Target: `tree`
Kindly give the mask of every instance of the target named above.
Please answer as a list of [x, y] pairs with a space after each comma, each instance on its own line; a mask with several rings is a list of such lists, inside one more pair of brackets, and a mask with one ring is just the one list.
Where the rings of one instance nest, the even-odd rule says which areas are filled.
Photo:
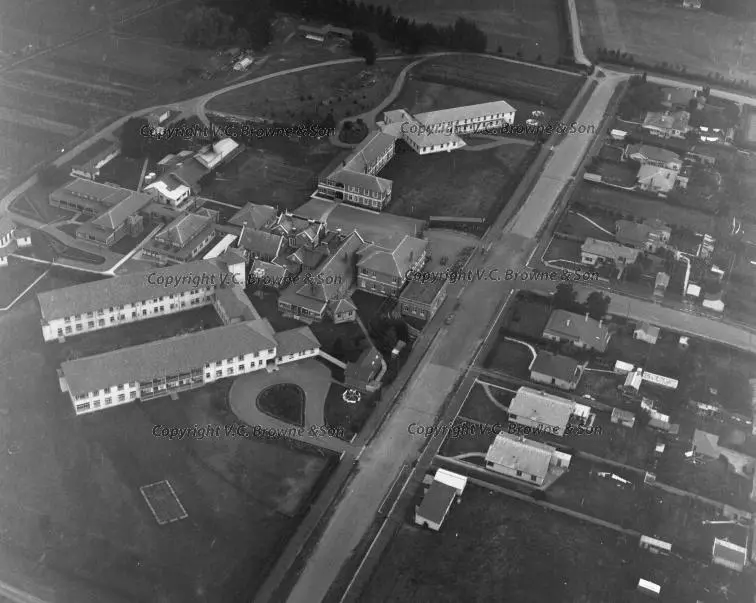
[[628, 265], [624, 272], [624, 277], [626, 281], [631, 282], [638, 282], [642, 275], [642, 269], [638, 262]]
[[344, 353], [343, 344], [341, 338], [337, 337], [333, 344], [332, 355], [338, 359], [342, 359]]
[[219, 8], [200, 5], [191, 10], [186, 16], [184, 24], [183, 36], [186, 43], [192, 45], [207, 48], [211, 48], [232, 42], [233, 36], [233, 18], [223, 12]]
[[577, 304], [576, 299], [577, 295], [572, 285], [568, 283], [561, 283], [557, 285], [556, 290], [552, 297], [552, 304], [554, 308], [572, 311]]
[[591, 318], [596, 320], [600, 320], [604, 318], [608, 312], [609, 306], [612, 299], [598, 291], [592, 291], [588, 297], [585, 304], [585, 308]]
[[143, 158], [150, 138], [150, 128], [147, 119], [143, 117], [132, 117], [126, 121], [121, 130], [120, 139], [121, 153], [124, 157], [131, 158]]
[[374, 64], [376, 56], [376, 52], [374, 44], [369, 35], [361, 31], [357, 31], [353, 33], [351, 44], [351, 49], [356, 55], [365, 58], [366, 64], [370, 65]]

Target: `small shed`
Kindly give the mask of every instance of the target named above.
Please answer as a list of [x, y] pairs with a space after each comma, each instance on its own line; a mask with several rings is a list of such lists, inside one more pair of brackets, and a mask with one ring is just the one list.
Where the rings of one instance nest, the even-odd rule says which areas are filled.
[[619, 424], [625, 427], [633, 428], [635, 424], [635, 415], [631, 412], [617, 408], [613, 408], [611, 416], [611, 423]]
[[669, 543], [643, 534], [640, 539], [639, 546], [652, 552], [658, 554], [670, 554], [672, 550], [672, 545]]
[[657, 598], [660, 596], [661, 588], [660, 586], [652, 582], [648, 581], [644, 579], [640, 579], [637, 586], [637, 590], [652, 597]]
[[457, 490], [455, 487], [434, 479], [433, 482], [426, 492], [422, 502], [420, 506], [416, 507], [415, 518], [415, 524], [427, 527], [434, 531], [438, 531], [442, 525], [457, 495]]

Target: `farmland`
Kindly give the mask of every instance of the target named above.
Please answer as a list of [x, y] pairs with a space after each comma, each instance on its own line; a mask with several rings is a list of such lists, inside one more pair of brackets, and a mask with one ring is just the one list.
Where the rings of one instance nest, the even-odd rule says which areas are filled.
[[451, 25], [459, 16], [474, 21], [488, 36], [488, 52], [494, 52], [500, 45], [504, 54], [513, 55], [520, 49], [525, 59], [534, 60], [540, 55], [544, 63], [556, 63], [567, 42], [567, 36], [559, 17], [556, 4], [553, 0], [530, 0], [526, 2], [515, 0], [377, 0], [374, 4], [390, 7], [394, 15], [406, 17], [419, 23], [428, 22], [440, 25]]
[[[234, 601], [240, 594], [253, 592], [297, 524], [299, 516], [331, 464], [330, 458], [291, 444], [230, 437], [174, 440], [154, 436], [154, 426], [228, 425], [236, 422], [226, 403], [227, 382], [180, 395], [180, 400], [158, 399], [146, 405], [136, 403], [86, 416], [74, 417], [69, 400], [59, 391], [56, 370], [65, 356], [78, 351], [92, 351], [88, 338], [74, 339], [62, 346], [41, 342], [37, 303], [27, 300], [5, 315], [0, 328], [0, 391], [3, 445], [13, 452], [0, 467], [0, 478], [15, 487], [2, 493], [0, 504], [3, 528], [0, 542], [17, 557], [39, 560], [35, 576], [56, 572], [36, 585], [51, 588], [65, 600], [189, 602], [211, 600]], [[170, 526], [158, 526], [138, 489], [142, 486], [168, 478], [189, 517]], [[59, 271], [39, 284], [41, 290], [74, 284], [71, 275]], [[81, 595], [84, 588], [97, 590], [95, 598]]]
[[[672, 602], [694, 601], [708, 593], [716, 593], [721, 585], [728, 584], [731, 596], [742, 595], [744, 602], [750, 587], [746, 578], [715, 566], [709, 567], [671, 557], [659, 557], [639, 548], [636, 539], [476, 486], [468, 486], [459, 505], [454, 505], [440, 533], [422, 530], [409, 523], [402, 525], [363, 592], [361, 600], [367, 603], [387, 603], [391, 601], [436, 601], [443, 602], [509, 600], [521, 603], [541, 603], [545, 601], [579, 601], [583, 603], [605, 603], [609, 601], [634, 601], [634, 590], [641, 576], [662, 586], [664, 600]], [[708, 595], [707, 601], [725, 603], [726, 597]], [[549, 572], [543, 572], [544, 563], [548, 564]]]
[[[755, 82], [753, 68], [756, 63], [756, 46], [753, 41], [756, 33], [756, 24], [732, 19], [706, 11], [685, 11], [676, 3], [669, 3], [652, 0], [576, 0], [580, 19], [584, 49], [589, 56], [596, 56], [597, 49], [603, 47], [629, 53], [639, 61], [653, 65], [665, 62], [670, 65], [683, 66], [691, 73], [719, 73], [727, 77]], [[742, 49], [738, 49], [735, 40], [743, 40]]]

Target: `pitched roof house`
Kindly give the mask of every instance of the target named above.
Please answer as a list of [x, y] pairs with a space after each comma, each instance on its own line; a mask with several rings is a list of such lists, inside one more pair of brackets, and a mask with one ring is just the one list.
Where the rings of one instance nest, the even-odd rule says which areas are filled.
[[666, 138], [674, 137], [683, 139], [689, 130], [690, 113], [682, 110], [674, 112], [648, 112], [641, 127], [655, 135]]
[[575, 403], [571, 400], [543, 392], [527, 387], [520, 387], [510, 404], [509, 411], [509, 421], [536, 430], [546, 430], [558, 436], [564, 435], [565, 430], [576, 407]]
[[603, 321], [596, 321], [587, 315], [583, 316], [562, 310], [557, 308], [550, 316], [542, 336], [547, 339], [572, 342], [576, 347], [592, 349], [603, 353], [606, 349], [611, 336], [606, 326], [603, 325]]
[[246, 224], [247, 227], [253, 229], [262, 229], [266, 227], [271, 226], [276, 219], [276, 211], [274, 207], [267, 205], [263, 205], [252, 203], [247, 203], [229, 219], [228, 223], [232, 225], [239, 226]]
[[371, 346], [363, 351], [356, 362], [348, 363], [345, 372], [345, 383], [348, 387], [360, 390], [365, 391], [367, 385], [377, 377], [381, 370], [383, 365], [382, 356], [375, 347]]
[[210, 216], [193, 213], [183, 213], [169, 224], [142, 248], [145, 254], [162, 260], [170, 260], [182, 262], [193, 260], [211, 243], [215, 235], [214, 219]]
[[619, 266], [635, 263], [640, 253], [639, 250], [613, 242], [598, 240], [590, 237], [585, 240], [581, 247], [581, 262], [586, 265], [595, 266], [610, 261]]
[[582, 375], [582, 365], [575, 359], [550, 353], [545, 351], [540, 351], [534, 360], [530, 368], [530, 379], [536, 382], [555, 386], [567, 390], [575, 390]]
[[239, 247], [245, 249], [251, 259], [260, 259], [264, 261], [271, 261], [277, 258], [281, 253], [284, 247], [284, 238], [280, 235], [260, 230], [256, 230], [252, 228], [245, 228], [241, 234], [238, 243]]
[[678, 154], [661, 148], [642, 144], [634, 144], [627, 147], [625, 151], [626, 157], [644, 164], [657, 166], [678, 171], [682, 168], [682, 160]]
[[406, 282], [408, 272], [419, 269], [425, 262], [428, 241], [405, 235], [394, 248], [388, 248], [373, 244], [367, 246], [359, 252], [359, 258], [357, 263], [358, 279], [358, 287], [370, 293], [389, 296], [397, 296]]
[[651, 165], [642, 165], [637, 176], [637, 183], [640, 190], [662, 194], [668, 194], [674, 187], [678, 180], [677, 172], [664, 168]]
[[128, 191], [128, 195], [122, 200], [112, 206], [107, 208], [95, 218], [79, 226], [76, 231], [76, 238], [89, 241], [109, 247], [127, 235], [136, 236], [142, 232], [143, 226], [143, 217], [138, 213], [153, 201], [149, 195]]
[[529, 440], [506, 433], [500, 431], [487, 451], [485, 459], [487, 469], [539, 486], [544, 486], [551, 471], [556, 475], [564, 471], [569, 465], [571, 459], [570, 455], [558, 453], [556, 448], [540, 442]]
[[668, 242], [671, 235], [671, 228], [664, 226], [655, 226], [650, 223], [640, 223], [623, 220], [616, 221], [616, 238], [618, 242], [629, 247], [655, 252], [664, 244]]

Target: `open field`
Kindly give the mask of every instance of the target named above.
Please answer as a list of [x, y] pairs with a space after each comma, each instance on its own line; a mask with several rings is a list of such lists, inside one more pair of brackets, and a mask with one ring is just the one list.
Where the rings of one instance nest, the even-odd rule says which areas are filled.
[[[556, 232], [577, 237], [586, 238], [592, 237], [599, 240], [614, 241], [615, 239], [613, 235], [606, 232], [606, 230], [613, 232], [615, 228], [615, 224], [612, 220], [602, 216], [596, 217], [581, 212], [567, 211], [562, 217], [554, 231]], [[598, 227], [591, 223], [591, 221], [598, 225]]]
[[[582, 206], [598, 206], [609, 212], [631, 216], [636, 219], [647, 219], [656, 218], [660, 219], [672, 227], [682, 227], [698, 232], [716, 233], [719, 225], [716, 217], [689, 208], [677, 207], [666, 202], [662, 199], [649, 197], [631, 192], [585, 183], [580, 184], [572, 198], [573, 208], [578, 212]], [[729, 226], [727, 219], [722, 220]]]
[[202, 189], [202, 196], [241, 207], [247, 202], [277, 206], [281, 209], [294, 209], [305, 203], [316, 186], [317, 176], [333, 157], [333, 148], [327, 140], [318, 141], [313, 139], [307, 140], [302, 143], [292, 141], [284, 137], [272, 137], [259, 140], [259, 144], [245, 150], [230, 163], [224, 166], [213, 180]]
[[[9, 304], [38, 277], [48, 268], [42, 264], [34, 263], [11, 257], [8, 260], [8, 265], [0, 268], [0, 307], [4, 307]], [[33, 296], [34, 290], [26, 295]]]
[[[527, 168], [534, 153], [529, 146], [519, 144], [504, 144], [491, 149], [479, 151], [459, 151], [421, 155], [410, 151], [400, 152], [381, 172], [381, 176], [394, 181], [392, 198], [387, 211], [393, 214], [426, 220], [432, 215], [493, 218], [502, 210]], [[406, 148], [400, 141], [396, 147]]]
[[523, 337], [533, 339], [540, 339], [549, 317], [552, 309], [548, 298], [526, 293], [518, 293], [510, 307], [501, 328], [500, 338], [504, 334], [510, 334], [514, 337]]
[[493, 402], [489, 397], [487, 390], [494, 399], [502, 406], [508, 406], [516, 392], [518, 386], [511, 386], [504, 390], [487, 383], [489, 377], [481, 378], [481, 382], [476, 382], [470, 391], [460, 412], [460, 416], [478, 421], [485, 424], [492, 425], [498, 424], [503, 425], [507, 419], [507, 413]]
[[[584, 50], [589, 56], [595, 57], [598, 48], [618, 49], [631, 54], [639, 61], [653, 65], [663, 62], [674, 66], [683, 65], [688, 72], [705, 75], [714, 72], [729, 78], [754, 80], [753, 68], [756, 63], [756, 46], [753, 42], [756, 31], [756, 24], [732, 19], [706, 11], [683, 10], [679, 3], [668, 3], [650, 0], [577, 0]], [[743, 40], [742, 50], [737, 48], [735, 40]]]
[[560, 111], [565, 110], [573, 100], [583, 83], [584, 78], [576, 74], [544, 69], [529, 65], [501, 61], [494, 58], [471, 55], [452, 55], [429, 59], [412, 70], [412, 77], [419, 80], [474, 90], [484, 93], [495, 95], [506, 100], [518, 100], [547, 106]]
[[306, 118], [323, 118], [332, 110], [336, 122], [343, 118], [364, 113], [380, 103], [389, 93], [399, 72], [408, 64], [409, 60], [397, 60], [379, 63], [367, 68], [362, 62], [319, 68], [275, 78], [262, 85], [233, 90], [217, 97], [208, 104], [208, 110], [253, 118], [270, 120], [280, 123], [299, 123]]
[[[4, 445], [14, 452], [0, 466], [0, 479], [15, 486], [4, 490], [0, 500], [3, 529], [0, 541], [16, 554], [38, 560], [40, 568], [59, 572], [50, 587], [61, 593], [81, 584], [102, 591], [96, 600], [231, 601], [253, 592], [288, 538], [331, 463], [328, 458], [295, 445], [225, 436], [223, 426], [236, 423], [225, 402], [228, 382], [181, 395], [179, 400], [159, 399], [146, 404], [137, 403], [82, 417], [74, 417], [70, 402], [59, 390], [55, 372], [62, 360], [59, 346], [42, 343], [37, 304], [28, 300], [6, 315], [0, 324], [0, 396], [4, 415], [0, 431]], [[168, 526], [158, 526], [138, 488], [167, 478], [189, 517]], [[175, 440], [153, 436], [155, 425], [187, 427], [194, 425], [221, 425], [221, 437]], [[46, 281], [44, 289], [74, 283], [61, 272]], [[65, 600], [85, 600], [73, 595]]]
[[498, 2], [491, 0], [377, 0], [375, 4], [390, 7], [394, 15], [403, 16], [418, 23], [429, 22], [440, 25], [452, 25], [457, 18], [462, 17], [474, 21], [488, 36], [488, 52], [495, 52], [500, 45], [504, 54], [514, 55], [520, 48], [526, 60], [534, 60], [540, 54], [544, 63], [556, 63], [563, 48], [567, 43], [567, 32], [563, 30], [554, 2], [550, 0], [530, 0], [526, 3], [515, 0], [505, 0]]
[[[546, 601], [593, 603], [621, 602], [634, 603], [644, 598], [634, 591], [640, 577], [661, 585], [663, 599], [672, 603], [703, 600], [713, 603], [740, 600], [746, 601], [751, 588], [747, 577], [714, 566], [708, 567], [671, 557], [661, 557], [639, 548], [636, 540], [535, 505], [475, 486], [468, 486], [460, 503], [452, 508], [444, 525], [438, 533], [416, 527], [407, 519], [386, 551], [360, 599], [366, 603], [387, 603], [395, 601], [433, 601], [444, 602], [505, 600], [520, 603], [542, 603]], [[726, 583], [730, 589], [730, 599], [718, 594], [718, 588]]]

